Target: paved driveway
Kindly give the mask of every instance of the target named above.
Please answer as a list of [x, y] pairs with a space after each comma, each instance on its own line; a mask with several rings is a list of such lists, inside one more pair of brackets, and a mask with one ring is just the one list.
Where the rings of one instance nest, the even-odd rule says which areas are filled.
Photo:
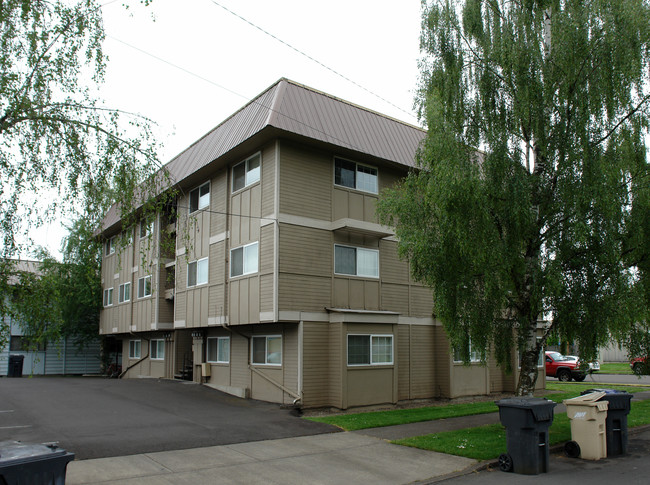
[[29, 443], [58, 442], [60, 446], [75, 453], [77, 459], [97, 458], [229, 444], [334, 432], [336, 428], [295, 417], [287, 410], [273, 404], [236, 398], [204, 386], [176, 381], [149, 379], [118, 379], [62, 377], [0, 378], [0, 440], [18, 440]]

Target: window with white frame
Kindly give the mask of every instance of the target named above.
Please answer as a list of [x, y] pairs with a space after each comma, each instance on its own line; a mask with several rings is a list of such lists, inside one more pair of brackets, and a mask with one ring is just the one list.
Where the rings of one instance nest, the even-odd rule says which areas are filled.
[[139, 359], [141, 356], [141, 340], [130, 340], [129, 343], [129, 358], [132, 359]]
[[207, 182], [193, 190], [189, 194], [189, 214], [205, 208], [210, 205], [210, 184], [211, 183]]
[[336, 274], [340, 274], [375, 278], [379, 277], [379, 250], [361, 248], [341, 245], [335, 245], [334, 264], [334, 270]]
[[152, 295], [151, 275], [146, 276], [138, 279], [138, 298], [144, 298]]
[[150, 360], [164, 360], [165, 354], [165, 344], [164, 340], [160, 339], [151, 339], [150, 342]]
[[121, 303], [130, 301], [131, 297], [131, 284], [132, 283], [129, 282], [122, 284], [119, 287], [118, 302]]
[[378, 191], [378, 172], [376, 168], [357, 163], [339, 158], [335, 158], [335, 168], [334, 183], [337, 185], [376, 194]]
[[230, 337], [209, 337], [207, 344], [207, 362], [216, 363], [229, 363], [230, 351]]
[[257, 242], [246, 245], [231, 250], [230, 269], [230, 276], [234, 277], [258, 272], [258, 242]]
[[209, 283], [208, 282], [208, 258], [204, 258], [199, 260], [188, 263], [187, 287], [192, 287]]
[[267, 336], [252, 336], [251, 362], [254, 364], [267, 365], [282, 365], [282, 336], [278, 335], [269, 335]]
[[153, 220], [149, 221], [143, 220], [140, 224], [140, 230], [139, 234], [140, 238], [144, 238], [152, 234], [154, 229], [154, 222]]
[[103, 306], [105, 307], [109, 306], [113, 304], [113, 288], [109, 288], [104, 290], [103, 301]]
[[349, 366], [362, 365], [387, 365], [393, 363], [393, 335], [355, 334], [348, 334], [347, 361]]
[[[481, 355], [479, 351], [472, 345], [471, 339], [468, 338], [466, 342], [466, 351], [469, 358], [469, 362], [481, 362]], [[453, 351], [453, 358], [455, 363], [463, 362], [463, 353], [459, 347], [454, 346]]]
[[107, 256], [113, 254], [115, 251], [115, 244], [114, 237], [110, 237], [112, 238], [107, 239], [105, 243], [105, 255]]
[[232, 170], [232, 192], [240, 190], [260, 180], [260, 171], [261, 155], [258, 153], [240, 163], [234, 166]]
[[133, 228], [129, 228], [122, 234], [124, 245], [127, 246], [133, 243]]

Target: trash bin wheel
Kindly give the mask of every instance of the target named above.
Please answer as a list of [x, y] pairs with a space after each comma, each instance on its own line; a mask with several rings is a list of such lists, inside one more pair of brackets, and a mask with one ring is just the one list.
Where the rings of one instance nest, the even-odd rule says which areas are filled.
[[580, 447], [578, 443], [574, 441], [567, 441], [569, 442], [565, 443], [564, 448], [565, 455], [571, 458], [577, 458], [579, 457], [581, 452]]
[[507, 472], [511, 472], [513, 469], [513, 465], [511, 456], [508, 454], [501, 454], [498, 459], [499, 467], [501, 471]]

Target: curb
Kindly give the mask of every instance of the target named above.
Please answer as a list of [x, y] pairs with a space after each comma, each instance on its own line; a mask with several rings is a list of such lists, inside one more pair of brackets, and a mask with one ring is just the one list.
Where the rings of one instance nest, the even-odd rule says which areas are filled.
[[[482, 461], [458, 471], [421, 481], [413, 482], [408, 485], [426, 485], [433, 484], [456, 478], [485, 470], [491, 468], [498, 470], [499, 466], [498, 459]], [[638, 434], [645, 431], [650, 430], [650, 424], [648, 424], [628, 429], [628, 436]], [[553, 445], [548, 449], [551, 454], [563, 453], [565, 442]]]

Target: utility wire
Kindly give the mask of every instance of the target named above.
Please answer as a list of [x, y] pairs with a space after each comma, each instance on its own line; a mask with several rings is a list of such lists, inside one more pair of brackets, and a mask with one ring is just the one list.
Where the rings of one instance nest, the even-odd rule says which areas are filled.
[[297, 48], [273, 34], [226, 7], [215, 0], [209, 0], [215, 5], [221, 8], [232, 15], [240, 19], [261, 32], [277, 41], [329, 71], [370, 94], [375, 97], [399, 110], [411, 117], [415, 118], [413, 114], [407, 111], [388, 100], [370, 90], [325, 64], [301, 50]]
[[348, 147], [360, 151], [364, 150], [347, 140], [340, 139], [331, 133], [322, 130], [300, 120], [272, 108], [262, 103], [256, 98], [251, 99], [237, 92], [215, 82], [196, 73], [171, 62], [136, 46], [107, 34], [107, 37], [139, 52], [153, 58], [174, 68], [183, 71], [189, 75], [197, 78], [237, 96], [249, 101], [249, 103], [258, 105], [309, 129], [319, 133]]

